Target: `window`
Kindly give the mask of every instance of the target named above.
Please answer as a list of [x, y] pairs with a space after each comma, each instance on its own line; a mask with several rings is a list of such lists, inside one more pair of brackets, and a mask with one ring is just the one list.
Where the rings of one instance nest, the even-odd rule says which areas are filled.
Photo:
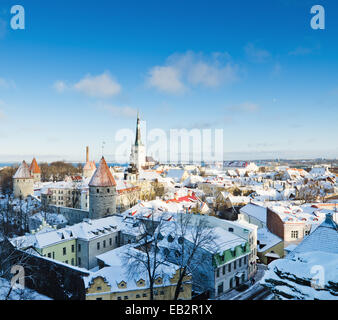
[[110, 193], [110, 189], [108, 187], [107, 192], [108, 193]]
[[106, 240], [104, 240], [103, 243], [103, 247], [106, 248]]
[[79, 256], [78, 261], [78, 266], [81, 266], [81, 258]]
[[68, 264], [68, 260], [66, 260], [65, 263]]
[[[140, 296], [139, 294], [136, 294], [136, 297], [137, 299], [141, 297]], [[109, 189], [108, 188], [108, 190], [109, 190]]]
[[100, 287], [99, 285], [97, 288], [97, 291], [101, 291], [102, 289], [101, 285]]
[[99, 189], [97, 189], [97, 193], [99, 193]]
[[233, 232], [235, 230], [233, 228], [229, 227], [228, 230], [229, 232]]
[[122, 300], [121, 296], [119, 296], [118, 295], [117, 300]]
[[66, 255], [66, 247], [64, 247], [63, 250], [63, 255]]
[[235, 270], [237, 266], [236, 267], [236, 262], [238, 261], [234, 261], [234, 270]]
[[81, 252], [81, 244], [78, 244], [78, 252]]
[[222, 292], [223, 294], [223, 282], [219, 285], [218, 286], [218, 294], [219, 296]]
[[298, 239], [298, 231], [291, 231], [291, 238]]
[[51, 253], [48, 253], [48, 258], [51, 258]]
[[109, 213], [109, 208], [107, 208], [107, 213]]
[[226, 269], [224, 265], [222, 269], [224, 270], [222, 270], [223, 272], [223, 276], [225, 273], [225, 269]]
[[71, 259], [71, 264], [74, 265], [74, 258]]
[[97, 300], [102, 300], [102, 297], [98, 297], [98, 298], [95, 299]]
[[228, 272], [231, 272], [231, 264], [232, 263], [228, 264]]
[[242, 263], [242, 259], [239, 259], [239, 267], [241, 267]]
[[147, 297], [147, 294], [145, 293], [142, 294], [143, 297]]
[[112, 238], [110, 238], [109, 241], [109, 245], [112, 246]]
[[217, 269], [216, 277], [219, 277], [220, 273], [219, 275], [219, 269]]
[[54, 260], [55, 256], [55, 252], [52, 252], [52, 257]]
[[160, 291], [160, 295], [164, 295], [164, 291]]
[[100, 242], [97, 242], [97, 250], [100, 250]]
[[128, 300], [128, 296], [124, 296], [124, 300]]
[[72, 245], [71, 248], [71, 250], [74, 254], [75, 249], [75, 245]]
[[184, 291], [184, 287], [180, 287], [180, 292], [183, 292]]

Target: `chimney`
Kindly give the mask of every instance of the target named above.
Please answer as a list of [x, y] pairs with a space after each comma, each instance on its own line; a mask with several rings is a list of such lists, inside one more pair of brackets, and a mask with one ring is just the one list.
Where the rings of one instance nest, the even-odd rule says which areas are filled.
[[89, 148], [90, 147], [86, 146], [86, 163], [89, 162]]

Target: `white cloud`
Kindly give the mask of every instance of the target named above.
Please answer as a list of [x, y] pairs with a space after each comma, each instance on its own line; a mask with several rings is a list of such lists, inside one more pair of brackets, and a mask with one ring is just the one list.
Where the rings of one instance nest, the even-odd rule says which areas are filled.
[[11, 80], [7, 80], [3, 78], [0, 78], [0, 88], [8, 89], [11, 88], [15, 88], [15, 82]]
[[261, 63], [267, 61], [271, 56], [270, 52], [269, 52], [266, 50], [257, 48], [254, 44], [250, 43], [248, 43], [245, 47], [245, 52], [249, 59], [255, 62]]
[[113, 96], [117, 94], [121, 91], [121, 87], [119, 83], [115, 80], [107, 73], [103, 73], [103, 74], [96, 76], [87, 75], [73, 86], [74, 89], [85, 94], [89, 96], [102, 98], [107, 97]]
[[183, 54], [174, 54], [168, 57], [164, 66], [154, 66], [149, 72], [149, 76], [147, 80], [148, 85], [157, 88], [158, 90], [170, 93], [183, 93], [189, 86], [195, 86], [200, 85], [206, 87], [216, 87], [222, 84], [227, 84], [238, 80], [237, 67], [229, 62], [229, 55], [225, 53], [214, 53], [208, 56], [190, 51]]
[[243, 103], [229, 107], [228, 109], [231, 111], [236, 112], [234, 111], [244, 112], [248, 112], [253, 113], [259, 111], [260, 108], [259, 105], [256, 104], [251, 102], [245, 102]]
[[125, 117], [129, 118], [132, 117], [132, 118], [136, 117], [137, 113], [137, 110], [133, 108], [128, 106], [124, 106], [120, 107], [121, 106], [116, 106], [109, 104], [100, 104], [100, 108], [105, 110], [109, 112], [112, 115], [116, 117]]
[[59, 81], [61, 80], [57, 81], [56, 81], [53, 86], [53, 87], [56, 91], [60, 93], [64, 92], [67, 88], [67, 86], [64, 81]]
[[181, 78], [180, 72], [178, 69], [171, 66], [156, 66], [150, 70], [149, 73], [148, 85], [151, 86], [156, 87], [158, 90], [170, 93], [181, 93], [185, 91], [185, 87], [180, 78]]

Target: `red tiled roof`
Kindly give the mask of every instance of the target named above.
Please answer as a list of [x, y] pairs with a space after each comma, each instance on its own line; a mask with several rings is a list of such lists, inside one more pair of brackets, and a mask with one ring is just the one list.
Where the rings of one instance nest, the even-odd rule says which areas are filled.
[[29, 169], [31, 173], [36, 174], [41, 174], [41, 171], [35, 158], [33, 158], [32, 162]]
[[92, 177], [89, 183], [89, 186], [100, 187], [107, 187], [116, 186], [116, 183], [114, 178], [104, 158], [103, 156], [98, 167]]

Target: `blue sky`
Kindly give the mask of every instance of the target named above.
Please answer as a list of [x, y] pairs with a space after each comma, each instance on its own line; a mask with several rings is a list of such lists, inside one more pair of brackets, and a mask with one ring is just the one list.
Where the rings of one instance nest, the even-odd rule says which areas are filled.
[[[85, 146], [89, 145], [94, 159], [101, 155], [101, 142], [106, 141], [104, 154], [112, 160], [118, 143], [114, 137], [119, 129], [135, 127], [135, 115], [138, 108], [149, 129], [160, 128], [167, 130], [177, 128], [222, 128], [224, 132], [224, 159], [237, 159], [338, 157], [338, 41], [338, 5], [332, 0], [316, 2], [283, 0], [267, 1], [165, 1], [108, 1], [98, 0], [94, 2], [72, 1], [12, 1], [2, 0], [0, 4], [0, 161], [28, 159], [33, 155], [42, 160], [66, 159], [71, 160], [83, 160]], [[319, 3], [325, 7], [325, 30], [313, 30], [310, 26], [310, 7]], [[25, 30], [11, 30], [9, 23], [11, 18], [10, 9], [13, 4], [21, 4], [25, 9]]]

